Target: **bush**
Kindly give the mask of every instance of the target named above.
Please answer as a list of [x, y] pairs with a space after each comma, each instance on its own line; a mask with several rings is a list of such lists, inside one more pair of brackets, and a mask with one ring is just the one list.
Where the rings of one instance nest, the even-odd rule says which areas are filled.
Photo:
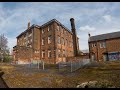
[[3, 61], [6, 62], [11, 62], [12, 61], [12, 57], [8, 55], [5, 56]]

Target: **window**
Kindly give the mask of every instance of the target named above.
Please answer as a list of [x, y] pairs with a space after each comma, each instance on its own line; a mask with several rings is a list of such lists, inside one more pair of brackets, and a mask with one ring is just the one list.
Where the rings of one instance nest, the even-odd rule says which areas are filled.
[[58, 57], [61, 57], [61, 53], [59, 48], [58, 53]]
[[42, 58], [45, 58], [45, 51], [42, 51]]
[[29, 39], [28, 42], [29, 44]]
[[73, 47], [73, 42], [71, 42], [71, 47]]
[[60, 44], [60, 37], [58, 35], [58, 44]]
[[106, 42], [103, 42], [103, 47], [106, 48]]
[[69, 40], [69, 45], [71, 48], [71, 42]]
[[30, 40], [31, 44], [32, 42], [32, 37]]
[[48, 26], [48, 31], [50, 31], [50, 26]]
[[51, 58], [52, 57], [51, 52], [51, 50], [48, 50], [48, 58]]
[[64, 38], [62, 38], [62, 45], [64, 45]]
[[106, 42], [100, 42], [100, 48], [106, 48]]
[[51, 36], [48, 36], [48, 44], [52, 43], [51, 42]]
[[65, 50], [63, 50], [63, 57], [65, 57]]
[[32, 47], [32, 45], [28, 46], [31, 47]]
[[43, 37], [42, 41], [42, 45], [44, 45], [45, 41]]
[[61, 33], [63, 33], [63, 27], [61, 27]]
[[59, 32], [59, 25], [57, 25], [57, 29]]
[[43, 28], [42, 31], [43, 34], [45, 32]]
[[67, 38], [66, 40], [66, 46], [68, 43]]
[[39, 53], [38, 49], [37, 51], [36, 49], [35, 53]]
[[32, 33], [30, 33], [28, 37], [31, 37], [32, 35]]
[[92, 47], [95, 47], [97, 45], [94, 43], [93, 42]]
[[102, 43], [100, 43], [100, 48], [102, 48]]

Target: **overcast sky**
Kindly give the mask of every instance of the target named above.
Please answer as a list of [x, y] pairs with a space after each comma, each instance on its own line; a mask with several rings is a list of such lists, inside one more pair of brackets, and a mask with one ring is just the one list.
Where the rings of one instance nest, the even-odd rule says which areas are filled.
[[80, 48], [81, 50], [88, 49], [88, 32], [90, 32], [92, 37], [92, 35], [96, 35], [106, 33], [118, 31], [120, 31], [120, 3], [118, 2], [14, 2], [3, 2], [5, 3], [0, 2], [0, 33], [4, 33], [7, 38], [8, 38], [8, 46], [9, 46], [11, 50], [13, 46], [16, 45], [16, 36], [17, 36], [22, 32], [25, 30], [26, 30], [28, 21], [30, 20], [32, 26], [32, 24], [34, 24], [41, 25], [45, 23], [54, 18], [61, 22], [63, 24], [69, 29], [71, 30], [70, 21], [70, 19], [71, 17], [75, 19], [75, 23], [78, 37], [79, 37], [79, 42]]

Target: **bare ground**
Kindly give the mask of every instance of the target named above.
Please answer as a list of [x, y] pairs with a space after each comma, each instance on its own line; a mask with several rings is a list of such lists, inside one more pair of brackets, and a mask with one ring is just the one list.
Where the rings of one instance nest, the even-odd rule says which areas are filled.
[[120, 61], [115, 61], [113, 62], [97, 63], [97, 65], [92, 64], [92, 65], [85, 66], [84, 68], [80, 69], [75, 72], [71, 73], [65, 72], [59, 72], [59, 70], [57, 69], [51, 68], [53, 69], [45, 69], [44, 71], [41, 69], [39, 70], [35, 68], [29, 68], [22, 65], [13, 65], [2, 63], [0, 64], [0, 68], [6, 73], [3, 76], [3, 78], [7, 84], [10, 88], [74, 88], [79, 84], [88, 81], [96, 80], [97, 81], [107, 81], [116, 87], [120, 87]]

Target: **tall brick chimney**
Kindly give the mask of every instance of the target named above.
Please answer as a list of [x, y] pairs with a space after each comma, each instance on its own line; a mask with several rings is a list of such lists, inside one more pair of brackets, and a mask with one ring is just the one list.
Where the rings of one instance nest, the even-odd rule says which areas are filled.
[[77, 46], [77, 40], [76, 31], [75, 27], [74, 18], [72, 18], [70, 19], [71, 25], [71, 29], [73, 34], [72, 38], [73, 36], [73, 46], [74, 52], [74, 56], [77, 56], [78, 55]]
[[28, 28], [30, 28], [30, 20], [28, 23]]
[[91, 36], [89, 32], [88, 34], [89, 38]]

